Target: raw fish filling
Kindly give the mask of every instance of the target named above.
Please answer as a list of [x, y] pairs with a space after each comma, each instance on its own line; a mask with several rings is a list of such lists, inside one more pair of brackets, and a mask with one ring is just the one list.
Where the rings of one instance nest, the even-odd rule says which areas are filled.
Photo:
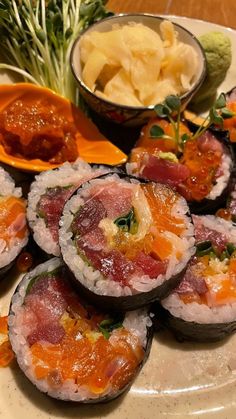
[[21, 324], [23, 334], [29, 345], [35, 379], [45, 380], [51, 389], [60, 389], [66, 380], [71, 380], [79, 387], [87, 388], [88, 392], [94, 396], [111, 391], [117, 391], [130, 382], [144, 357], [144, 350], [138, 337], [123, 326], [123, 317], [112, 318], [105, 314], [84, 303], [73, 290], [68, 282], [63, 276], [63, 267], [52, 272], [39, 275], [31, 280], [27, 288], [24, 303], [18, 316], [18, 320]]
[[37, 205], [37, 213], [40, 217], [44, 218], [47, 228], [50, 230], [52, 237], [55, 242], [58, 242], [58, 227], [61, 214], [65, 203], [69, 198], [72, 194], [75, 188], [75, 187], [70, 185], [66, 187], [55, 186], [57, 187], [47, 189], [46, 193], [41, 196], [39, 201]]
[[23, 199], [11, 196], [9, 197], [0, 197], [0, 253], [9, 250], [13, 241], [21, 240], [26, 237], [27, 233], [26, 216], [26, 207]]
[[218, 232], [205, 226], [201, 222], [200, 217], [195, 217], [195, 227], [197, 243], [197, 250], [196, 255], [192, 260], [187, 270], [181, 283], [175, 291], [185, 304], [195, 302], [213, 307], [236, 302], [236, 246], [230, 242], [226, 234]]
[[75, 215], [71, 227], [79, 255], [95, 268], [101, 272], [103, 277], [120, 283], [120, 285], [132, 287], [132, 278], [146, 276], [151, 280], [166, 273], [169, 261], [174, 258], [177, 264], [182, 257], [189, 245], [184, 237], [188, 227], [188, 220], [186, 216], [178, 214], [174, 209], [181, 199], [176, 193], [166, 186], [158, 184], [132, 184], [124, 182], [101, 180], [85, 189], [80, 193], [85, 202]]
[[[224, 170], [222, 169], [224, 149], [220, 142], [208, 131], [207, 131], [196, 139], [186, 141], [183, 146], [183, 150], [180, 151], [171, 126], [166, 120], [153, 120], [145, 127], [136, 146], [132, 151], [130, 160], [131, 166], [130, 172], [146, 179], [167, 184], [173, 187], [184, 196], [187, 201], [200, 201], [209, 195], [216, 182], [219, 177], [224, 175]], [[161, 127], [168, 138], [155, 138], [151, 137], [151, 128], [157, 124]], [[189, 134], [189, 129], [181, 122], [179, 132], [180, 136]], [[133, 167], [131, 163], [136, 163]]]

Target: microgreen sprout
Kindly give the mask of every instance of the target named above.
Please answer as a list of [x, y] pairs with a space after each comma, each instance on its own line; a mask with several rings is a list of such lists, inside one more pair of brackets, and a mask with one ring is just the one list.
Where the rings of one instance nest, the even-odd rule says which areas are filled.
[[0, 70], [11, 70], [19, 74], [24, 80], [50, 88], [59, 94], [66, 97], [73, 102], [77, 103], [77, 91], [75, 82], [70, 67], [70, 53], [74, 41], [81, 31], [94, 22], [110, 14], [104, 7], [106, 0], [15, 0], [0, 0], [0, 25], [1, 55], [5, 62], [0, 62]]
[[182, 151], [186, 142], [190, 140], [194, 140], [204, 133], [210, 126], [214, 124], [218, 126], [222, 127], [224, 119], [228, 119], [236, 115], [226, 107], [226, 98], [224, 93], [221, 93], [217, 99], [214, 104], [210, 109], [208, 114], [196, 131], [195, 133], [191, 133], [189, 134], [185, 133], [180, 135], [181, 107], [181, 102], [179, 97], [172, 95], [168, 96], [162, 104], [157, 104], [154, 109], [158, 117], [168, 119], [173, 129], [174, 137], [166, 134], [165, 133], [162, 127], [157, 124], [152, 125], [150, 132], [150, 137], [154, 139], [162, 138], [175, 140], [178, 146], [179, 151]]

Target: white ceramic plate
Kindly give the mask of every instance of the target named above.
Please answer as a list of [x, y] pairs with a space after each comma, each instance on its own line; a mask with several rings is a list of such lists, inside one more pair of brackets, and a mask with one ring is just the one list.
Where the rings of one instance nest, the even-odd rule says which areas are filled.
[[[236, 407], [236, 334], [223, 343], [207, 345], [200, 345], [186, 343], [182, 344], [177, 343], [168, 333], [155, 335], [149, 359], [133, 385], [129, 393], [115, 401], [107, 404], [88, 407], [55, 401], [47, 397], [34, 388], [22, 374], [17, 367], [0, 369], [0, 418], [5, 419], [23, 419], [27, 417], [31, 419], [87, 418], [126, 419], [185, 419], [190, 418], [213, 419], [235, 419]], [[227, 34], [232, 41], [233, 61], [227, 77], [219, 90], [226, 91], [236, 85], [236, 31], [206, 22], [184, 18], [168, 16], [174, 21], [184, 26], [198, 36], [203, 33], [213, 30], [219, 30]], [[7, 313], [10, 297], [16, 285], [16, 280], [12, 277], [8, 282], [3, 280], [0, 284], [0, 315]], [[0, 76], [0, 83], [9, 82], [8, 75]]]

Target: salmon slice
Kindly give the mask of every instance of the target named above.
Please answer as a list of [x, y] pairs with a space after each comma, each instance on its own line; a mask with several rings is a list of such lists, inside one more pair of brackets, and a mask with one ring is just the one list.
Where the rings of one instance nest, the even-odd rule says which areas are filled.
[[160, 232], [169, 231], [179, 236], [183, 233], [186, 228], [185, 224], [183, 219], [175, 217], [173, 213], [172, 215], [174, 205], [176, 204], [178, 199], [178, 195], [172, 190], [164, 185], [150, 183], [142, 186], [143, 190], [148, 201], [152, 214], [154, 221], [155, 226]]
[[0, 200], [0, 238], [8, 243], [12, 237], [16, 237], [20, 239], [24, 238], [27, 230], [26, 221], [26, 206], [24, 200], [13, 196], [9, 197], [2, 197]]

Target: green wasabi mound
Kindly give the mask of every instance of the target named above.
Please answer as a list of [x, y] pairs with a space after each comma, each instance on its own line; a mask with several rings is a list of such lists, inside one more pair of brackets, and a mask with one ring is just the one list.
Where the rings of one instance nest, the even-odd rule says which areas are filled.
[[195, 105], [201, 104], [203, 101], [208, 103], [215, 98], [216, 93], [217, 89], [222, 82], [225, 78], [231, 63], [232, 57], [231, 40], [224, 33], [216, 31], [212, 31], [203, 35], [198, 38], [204, 50], [206, 57], [207, 71], [207, 75], [202, 85], [194, 97], [191, 102], [191, 107], [195, 107]]

